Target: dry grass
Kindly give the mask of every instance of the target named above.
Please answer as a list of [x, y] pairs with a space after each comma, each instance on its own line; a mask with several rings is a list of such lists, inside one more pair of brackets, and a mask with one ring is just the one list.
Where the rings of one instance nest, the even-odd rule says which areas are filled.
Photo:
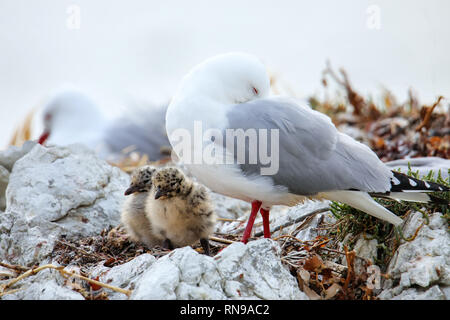
[[[448, 100], [440, 96], [430, 105], [420, 103], [411, 89], [408, 93], [409, 97], [405, 102], [399, 103], [393, 94], [387, 90], [384, 91], [381, 102], [377, 103], [372, 99], [363, 97], [352, 85], [345, 70], [340, 69], [338, 75], [328, 62], [323, 74], [323, 84], [326, 94], [324, 99], [313, 97], [309, 99], [313, 108], [326, 114], [331, 117], [334, 124], [338, 127], [346, 125], [359, 129], [364, 136], [364, 140], [383, 162], [408, 157], [435, 156], [446, 158], [450, 158], [450, 117]], [[339, 92], [334, 95], [328, 93], [330, 80], [337, 84]]]
[[33, 119], [36, 113], [36, 109], [32, 109], [26, 116], [22, 122], [18, 125], [14, 131], [10, 140], [9, 145], [14, 146], [22, 146], [25, 141], [31, 140], [33, 139], [32, 134], [32, 125]]

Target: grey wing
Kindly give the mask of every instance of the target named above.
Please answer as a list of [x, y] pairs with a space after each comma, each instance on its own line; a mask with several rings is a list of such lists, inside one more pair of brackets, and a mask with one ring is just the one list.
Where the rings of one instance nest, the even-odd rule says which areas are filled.
[[148, 107], [147, 110], [135, 108], [123, 116], [111, 123], [105, 132], [104, 141], [110, 150], [115, 153], [120, 153], [126, 148], [132, 146], [136, 147], [132, 150], [147, 155], [152, 161], [162, 158], [166, 155], [160, 151], [170, 147], [170, 143], [167, 136], [165, 128], [165, 115], [167, 106], [160, 107]]
[[[273, 98], [256, 100], [236, 106], [227, 113], [228, 123], [227, 128], [236, 129], [279, 129], [279, 135], [279, 167], [278, 172], [271, 176], [274, 184], [287, 187], [291, 193], [303, 195], [312, 195], [321, 192], [339, 190], [357, 190], [371, 192], [384, 192], [390, 189], [391, 172], [368, 147], [337, 131], [330, 118], [304, 105], [298, 104], [295, 100], [278, 98]], [[263, 165], [258, 156], [258, 162], [254, 164], [244, 163], [239, 166], [246, 176], [259, 175]], [[271, 150], [271, 144], [277, 141], [268, 141], [266, 149]], [[246, 153], [250, 147], [245, 143]], [[258, 140], [258, 155], [260, 144]]]

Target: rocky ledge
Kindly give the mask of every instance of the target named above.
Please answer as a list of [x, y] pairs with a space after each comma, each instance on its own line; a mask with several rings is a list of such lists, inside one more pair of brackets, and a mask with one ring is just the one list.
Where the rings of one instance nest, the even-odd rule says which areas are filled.
[[[352, 250], [357, 259], [348, 265], [347, 260], [351, 256], [339, 254], [325, 262], [310, 253], [330, 242], [332, 236], [325, 226], [334, 224], [335, 219], [328, 209], [329, 203], [310, 201], [292, 208], [277, 207], [272, 210], [271, 225], [274, 240], [260, 238], [260, 216], [256, 221], [254, 238], [246, 245], [237, 241], [249, 212], [249, 204], [212, 193], [221, 220], [217, 226], [216, 239], [211, 240], [215, 255], [210, 257], [200, 253], [198, 248], [186, 247], [168, 251], [149, 250], [128, 242], [119, 249], [115, 260], [88, 250], [95, 237], [118, 228], [120, 221], [120, 208], [124, 199], [123, 192], [129, 183], [128, 174], [98, 158], [93, 152], [79, 145], [64, 147], [44, 147], [28, 141], [22, 148], [12, 147], [0, 153], [0, 299], [85, 299], [94, 297], [86, 291], [97, 291], [96, 298], [113, 299], [321, 299], [338, 298], [338, 291], [346, 291], [350, 289], [336, 274], [341, 273], [342, 279], [349, 276], [349, 266], [356, 274], [369, 265], [356, 262], [365, 261], [375, 265], [378, 248], [384, 244], [360, 236]], [[447, 222], [438, 211], [427, 218], [420, 212], [411, 212], [402, 227], [404, 239], [399, 244], [380, 278], [380, 285], [371, 292], [371, 297], [381, 299], [448, 299], [450, 295], [450, 241]], [[326, 284], [327, 292], [323, 295], [312, 292], [309, 272], [316, 272], [321, 277], [338, 280]], [[93, 256], [88, 264], [74, 258], [81, 252], [82, 257]], [[62, 244], [73, 251], [56, 250]], [[125, 252], [133, 252], [121, 260], [117, 257]], [[109, 245], [101, 239], [102, 251]], [[336, 247], [344, 248], [345, 238]], [[327, 268], [334, 276], [325, 276]], [[122, 233], [117, 239], [124, 242]]]

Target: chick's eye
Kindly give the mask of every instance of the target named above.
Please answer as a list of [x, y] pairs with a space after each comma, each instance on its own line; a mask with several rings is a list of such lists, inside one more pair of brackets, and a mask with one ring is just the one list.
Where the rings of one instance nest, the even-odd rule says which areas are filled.
[[259, 91], [258, 93], [258, 90], [254, 87], [252, 88], [254, 93], [256, 94], [254, 95], [258, 95]]

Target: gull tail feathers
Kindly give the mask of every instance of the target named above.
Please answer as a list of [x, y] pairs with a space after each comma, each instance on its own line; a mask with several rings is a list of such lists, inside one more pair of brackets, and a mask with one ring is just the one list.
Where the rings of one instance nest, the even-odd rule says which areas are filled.
[[382, 198], [395, 200], [400, 201], [407, 201], [412, 202], [427, 203], [433, 201], [435, 197], [433, 197], [424, 192], [390, 192], [388, 193], [368, 193], [373, 197]]
[[370, 193], [371, 196], [376, 197], [397, 200], [422, 203], [434, 203], [445, 204], [449, 205], [450, 203], [445, 199], [423, 192], [392, 192], [387, 194], [374, 194]]
[[398, 172], [392, 171], [393, 175], [391, 182], [391, 187], [390, 191], [383, 193], [368, 193], [373, 197], [385, 198], [389, 199], [424, 203], [435, 202], [446, 203], [446, 201], [427, 193], [436, 192], [448, 192], [450, 189], [446, 186], [438, 183], [421, 180]]
[[396, 171], [392, 171], [393, 175], [391, 182], [391, 187], [390, 192], [392, 193], [397, 192], [395, 193], [406, 192], [443, 192], [450, 191], [450, 189], [447, 187], [438, 183], [421, 180]]
[[357, 191], [334, 191], [330, 192], [323, 192], [320, 196], [329, 200], [340, 202], [347, 204], [377, 218], [388, 222], [393, 224], [396, 226], [400, 225], [403, 221], [402, 219], [373, 200], [369, 194], [365, 192]]

